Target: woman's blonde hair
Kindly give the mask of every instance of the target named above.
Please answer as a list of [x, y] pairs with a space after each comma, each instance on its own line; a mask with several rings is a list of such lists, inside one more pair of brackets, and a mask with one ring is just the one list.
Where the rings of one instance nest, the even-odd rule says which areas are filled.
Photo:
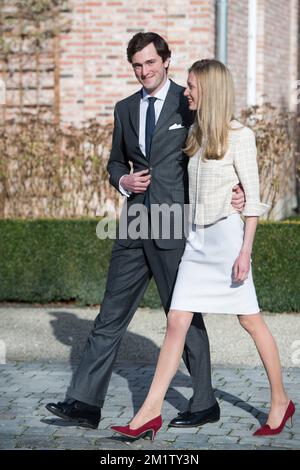
[[234, 112], [234, 85], [232, 75], [226, 66], [217, 60], [213, 59], [206, 59], [195, 62], [190, 68], [189, 72], [194, 74], [197, 81], [198, 91], [203, 97], [199, 101], [194, 124], [186, 143], [185, 153], [190, 157], [194, 155], [203, 143], [204, 147], [203, 158], [208, 159], [219, 159], [223, 158], [228, 148], [228, 132], [230, 128], [230, 123], [233, 118]]

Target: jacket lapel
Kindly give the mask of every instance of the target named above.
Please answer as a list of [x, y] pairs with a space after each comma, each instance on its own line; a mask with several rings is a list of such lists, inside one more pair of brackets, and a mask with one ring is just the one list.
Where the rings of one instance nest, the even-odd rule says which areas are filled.
[[155, 138], [155, 137], [160, 130], [161, 129], [168, 124], [168, 120], [169, 118], [172, 114], [177, 109], [179, 105], [178, 94], [177, 90], [173, 82], [171, 81], [170, 87], [166, 97], [165, 102], [163, 106], [158, 120], [155, 127], [155, 131], [154, 131], [152, 143]]
[[140, 90], [132, 96], [132, 98], [128, 107], [129, 115], [129, 120], [133, 130], [136, 136], [137, 141], [136, 142], [136, 147], [139, 153], [142, 158], [147, 160], [145, 156], [140, 149], [139, 142], [139, 132], [140, 110], [141, 90]]
[[137, 137], [138, 140], [139, 138], [139, 122], [140, 106], [141, 92], [139, 91], [133, 95], [129, 105], [129, 116], [131, 124]]
[[[171, 79], [171, 84], [158, 120], [156, 124], [152, 140], [151, 148], [155, 145], [155, 142], [159, 135], [160, 131], [164, 131], [168, 124], [169, 117], [178, 109], [180, 100], [179, 96], [181, 89], [174, 84]], [[140, 107], [141, 91], [139, 91], [133, 95], [129, 105], [129, 119], [132, 127], [136, 135], [137, 139], [137, 146], [139, 149], [139, 127]], [[145, 155], [140, 151], [141, 156], [148, 161]]]

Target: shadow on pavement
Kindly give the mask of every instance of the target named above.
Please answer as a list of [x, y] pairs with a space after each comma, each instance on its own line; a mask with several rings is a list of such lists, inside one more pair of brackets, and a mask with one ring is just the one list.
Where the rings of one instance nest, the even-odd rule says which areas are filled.
[[[127, 380], [129, 389], [132, 395], [133, 413], [137, 411], [147, 395], [152, 379], [149, 374], [145, 375], [143, 371], [144, 366], [153, 366], [153, 372], [159, 353], [159, 349], [154, 342], [143, 336], [127, 331], [123, 339], [118, 353], [116, 365], [114, 367], [114, 372]], [[79, 318], [74, 314], [66, 311], [50, 311], [49, 313], [54, 319], [50, 321], [55, 338], [63, 344], [70, 347], [70, 362], [73, 373], [74, 373], [86, 343], [87, 338], [93, 326], [93, 321]], [[178, 371], [167, 393], [166, 400], [176, 409], [180, 411], [186, 410], [188, 406], [188, 399], [173, 387], [188, 387], [192, 388], [191, 380], [188, 374]], [[261, 424], [265, 422], [267, 414], [261, 412], [236, 396], [219, 389], [215, 389], [216, 398], [221, 399], [236, 406], [253, 415]], [[122, 361], [130, 362], [136, 365], [136, 375], [126, 374], [126, 368], [122, 367]], [[68, 423], [63, 420], [56, 419], [52, 419], [51, 424], [62, 426], [74, 426], [74, 423]]]
[[[158, 357], [159, 349], [154, 342], [140, 335], [127, 331], [123, 339], [118, 353], [116, 365], [114, 367], [114, 372], [127, 380], [129, 389], [132, 394], [132, 401], [135, 413], [146, 397], [152, 378], [146, 377], [143, 373], [143, 366], [148, 365], [154, 366]], [[77, 366], [86, 343], [87, 338], [93, 326], [93, 321], [80, 319], [73, 313], [62, 311], [50, 311], [49, 315], [55, 318], [50, 322], [55, 338], [63, 344], [70, 347], [70, 362], [73, 373], [75, 372]], [[166, 400], [177, 409], [182, 410], [186, 409], [188, 405], [188, 400], [179, 392], [171, 387], [174, 386], [191, 386], [191, 382], [189, 376], [179, 371], [176, 376], [167, 395]], [[120, 365], [123, 361], [130, 362], [137, 365], [136, 371], [138, 375], [127, 374], [125, 369]], [[141, 385], [135, 386], [139, 380], [139, 373], [143, 384], [141, 393]]]

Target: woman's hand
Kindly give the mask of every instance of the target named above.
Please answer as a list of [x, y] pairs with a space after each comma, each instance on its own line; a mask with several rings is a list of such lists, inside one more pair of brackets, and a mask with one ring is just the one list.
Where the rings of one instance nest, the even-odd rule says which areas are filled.
[[231, 203], [233, 208], [239, 212], [242, 212], [244, 208], [245, 204], [245, 194], [243, 188], [241, 184], [235, 185], [232, 191], [232, 198]]
[[247, 279], [250, 268], [250, 266], [251, 254], [247, 252], [240, 252], [240, 253], [233, 266], [233, 278], [234, 282], [241, 282]]

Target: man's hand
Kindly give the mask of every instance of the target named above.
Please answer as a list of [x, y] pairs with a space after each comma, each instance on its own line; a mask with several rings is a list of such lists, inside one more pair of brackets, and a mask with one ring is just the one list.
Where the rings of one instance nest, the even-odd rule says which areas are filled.
[[234, 209], [240, 212], [244, 209], [245, 203], [245, 195], [242, 187], [239, 183], [238, 185], [234, 186], [233, 190], [232, 199], [231, 203]]
[[143, 170], [138, 172], [123, 176], [122, 179], [121, 184], [124, 189], [129, 192], [134, 193], [144, 193], [147, 189], [151, 181], [151, 175], [148, 174], [150, 170]]

